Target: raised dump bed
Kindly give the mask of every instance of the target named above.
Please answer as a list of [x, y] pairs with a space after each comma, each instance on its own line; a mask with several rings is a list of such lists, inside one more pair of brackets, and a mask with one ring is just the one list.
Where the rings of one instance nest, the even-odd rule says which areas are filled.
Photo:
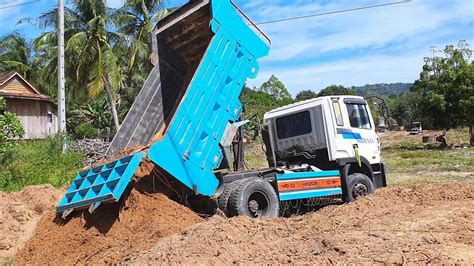
[[[213, 171], [219, 167], [223, 157], [220, 141], [225, 138], [226, 127], [239, 119], [242, 109], [239, 97], [247, 79], [256, 77], [258, 70], [257, 59], [269, 54], [270, 41], [230, 0], [202, 0], [190, 2], [160, 21], [154, 31], [152, 43], [153, 51], [151, 57], [154, 67], [110, 147], [108, 151], [108, 155], [115, 155], [122, 151], [142, 145], [147, 146], [152, 143], [147, 152], [149, 158], [162, 173], [177, 179], [196, 193], [209, 196], [215, 195], [219, 182]], [[58, 212], [90, 206], [97, 203], [119, 199], [124, 190], [117, 187], [113, 198], [104, 198], [99, 194], [86, 200], [79, 196], [66, 195], [59, 205]], [[129, 182], [131, 177], [127, 175], [119, 175], [120, 182], [124, 184]], [[135, 172], [138, 167], [138, 163], [134, 168], [130, 165], [127, 171]]]

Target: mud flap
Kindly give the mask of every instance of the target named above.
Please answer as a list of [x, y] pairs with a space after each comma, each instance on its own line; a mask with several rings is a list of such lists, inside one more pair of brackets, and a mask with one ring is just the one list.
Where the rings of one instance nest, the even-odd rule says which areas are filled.
[[144, 156], [144, 152], [140, 152], [117, 160], [98, 167], [79, 172], [59, 204], [56, 211], [64, 214], [63, 218], [75, 210], [88, 208], [91, 212], [97, 208], [101, 203], [114, 202], [118, 202], [125, 190], [134, 174], [138, 168]]

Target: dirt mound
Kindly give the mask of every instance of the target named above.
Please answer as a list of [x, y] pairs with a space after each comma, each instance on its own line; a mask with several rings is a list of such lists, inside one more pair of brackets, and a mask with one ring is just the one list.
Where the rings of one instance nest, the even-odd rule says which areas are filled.
[[387, 263], [465, 263], [474, 261], [474, 184], [446, 184], [444, 185], [419, 185], [406, 188], [395, 187], [379, 190], [376, 194], [350, 204], [326, 207], [317, 212], [289, 218], [267, 219], [254, 220], [243, 217], [224, 219], [216, 216], [182, 233], [161, 240], [155, 248], [130, 261], [139, 264], [152, 264], [156, 262], [178, 264], [277, 263]]
[[65, 191], [57, 189], [49, 185], [42, 185], [29, 187], [20, 192], [10, 193], [6, 193], [0, 192], [0, 262], [3, 262], [14, 256], [23, 246], [26, 241], [30, 238], [33, 233], [37, 223], [41, 218], [46, 210], [50, 210], [60, 199]]
[[154, 247], [159, 239], [173, 234], [180, 233], [185, 229], [201, 221], [201, 218], [189, 209], [171, 200], [162, 193], [152, 193], [148, 184], [144, 185], [140, 183], [136, 185], [123, 202], [100, 206], [92, 215], [85, 211], [79, 212], [68, 221], [64, 222], [57, 218], [54, 212], [50, 212], [38, 225], [35, 235], [27, 243], [17, 256], [17, 263], [22, 264], [107, 264], [124, 261], [131, 256]]

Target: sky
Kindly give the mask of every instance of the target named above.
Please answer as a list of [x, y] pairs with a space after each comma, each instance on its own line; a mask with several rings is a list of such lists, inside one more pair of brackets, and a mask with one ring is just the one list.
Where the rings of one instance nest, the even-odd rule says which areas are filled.
[[[423, 58], [432, 54], [432, 47], [439, 51], [448, 44], [456, 44], [461, 40], [466, 40], [474, 49], [474, 0], [413, 0], [415, 1], [403, 4], [278, 23], [260, 25], [259, 27], [271, 38], [273, 44], [270, 55], [260, 60], [260, 73], [256, 79], [248, 81], [248, 85], [257, 87], [274, 73], [285, 84], [293, 96], [302, 90], [311, 90], [318, 91], [330, 85], [357, 86], [376, 83], [411, 82], [417, 79], [423, 64]], [[236, 4], [256, 23], [291, 17], [308, 15], [393, 2], [398, 0], [270, 0], [235, 0]], [[11, 8], [3, 8], [14, 4], [31, 2], [35, 0], [0, 0], [0, 36], [16, 31], [21, 32], [31, 39], [40, 34], [32, 25], [17, 25], [18, 20], [24, 17], [35, 17], [57, 5], [57, 0], [36, 0], [39, 2]], [[108, 0], [110, 7], [119, 7], [124, 0]], [[186, 2], [185, 0], [169, 0], [169, 6], [179, 6]]]

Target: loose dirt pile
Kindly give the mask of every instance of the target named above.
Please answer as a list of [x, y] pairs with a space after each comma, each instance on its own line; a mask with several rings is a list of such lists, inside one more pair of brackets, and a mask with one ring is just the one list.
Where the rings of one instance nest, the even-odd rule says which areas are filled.
[[[51, 205], [57, 202], [62, 193], [47, 186], [29, 188], [21, 193], [7, 195], [32, 209], [16, 219], [13, 213], [4, 211], [4, 207], [15, 208], [15, 203], [7, 201], [4, 194], [0, 194], [2, 230], [6, 221], [15, 219], [25, 221], [30, 224], [29, 231], [0, 231], [2, 237], [9, 236], [16, 243], [20, 243], [29, 237], [40, 214], [45, 208], [51, 208], [38, 224], [35, 234], [16, 257], [19, 264], [105, 264], [124, 261], [140, 264], [160, 263], [193, 264], [260, 263], [398, 263], [468, 263], [474, 260], [474, 184], [422, 184], [404, 188], [394, 187], [378, 190], [375, 194], [350, 204], [329, 206], [315, 212], [288, 218], [264, 219], [255, 220], [244, 217], [227, 219], [216, 216], [204, 221], [189, 209], [171, 200], [162, 193], [154, 193], [150, 180], [142, 179], [126, 197], [123, 203], [100, 206], [93, 215], [83, 212], [78, 213], [67, 222], [56, 218]], [[41, 203], [38, 195], [54, 197]], [[148, 169], [142, 169], [145, 175]]]
[[41, 218], [45, 211], [50, 211], [63, 195], [64, 191], [47, 185], [29, 187], [20, 192], [12, 193], [8, 193], [0, 192], [0, 264], [11, 258], [22, 248], [24, 244], [32, 235], [35, 229], [37, 223]]
[[26, 244], [17, 256], [17, 263], [22, 264], [107, 264], [123, 261], [155, 246], [159, 239], [168, 236], [179, 233], [185, 229], [201, 221], [201, 218], [189, 209], [171, 200], [162, 193], [153, 193], [150, 189], [152, 185], [139, 182], [128, 195], [124, 195], [125, 201], [101, 206], [91, 215], [87, 211], [79, 212], [68, 221], [63, 221], [52, 212], [48, 213], [44, 219], [39, 223], [35, 234]]
[[474, 261], [474, 184], [423, 185], [406, 188], [390, 188], [379, 190], [376, 194], [346, 205], [330, 206], [316, 212], [290, 218], [252, 220], [244, 217], [225, 219], [216, 216], [182, 233], [161, 240], [153, 250], [146, 252], [131, 260], [132, 263], [145, 264], [161, 263], [182, 264], [275, 263], [347, 263], [351, 262], [364, 263], [468, 263]]

